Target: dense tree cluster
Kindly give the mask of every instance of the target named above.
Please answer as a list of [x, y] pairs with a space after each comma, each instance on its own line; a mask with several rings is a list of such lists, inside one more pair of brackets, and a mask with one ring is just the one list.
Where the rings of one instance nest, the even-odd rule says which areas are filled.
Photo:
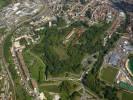
[[81, 97], [81, 94], [79, 92], [75, 91], [76, 84], [72, 83], [69, 81], [65, 81], [61, 82], [61, 84], [59, 85], [59, 89], [61, 94], [61, 100], [78, 100], [76, 99]]
[[[104, 32], [108, 25], [107, 25], [104, 23], [97, 24], [93, 26], [88, 28], [83, 34], [79, 40], [79, 44], [73, 46], [71, 42], [67, 47], [64, 46], [62, 42], [63, 42], [64, 36], [66, 36], [66, 34], [72, 30], [73, 27], [88, 27], [85, 23], [81, 22], [76, 22], [66, 29], [60, 30], [54, 27], [46, 29], [48, 30], [44, 33], [45, 35], [45, 36], [43, 40], [43, 45], [42, 43], [41, 48], [42, 49], [44, 53], [43, 58], [47, 66], [47, 74], [50, 73], [48, 74], [54, 75], [58, 75], [62, 73], [69, 72], [78, 73], [82, 71], [81, 61], [85, 55], [86, 53], [91, 54], [97, 52], [103, 48], [102, 44], [102, 40], [104, 33]], [[62, 49], [68, 57], [63, 57], [65, 56], [61, 57], [65, 59], [60, 59], [58, 54], [55, 52], [54, 48], [60, 48], [56, 51], [60, 51], [61, 48]], [[42, 51], [37, 49], [41, 49], [40, 48], [34, 48], [38, 51]], [[70, 31], [68, 31], [69, 29]]]
[[[97, 58], [97, 60], [89, 74], [85, 76], [84, 80], [82, 81], [85, 86], [98, 94], [100, 98], [107, 98], [110, 100], [117, 100], [117, 98], [116, 94], [117, 90], [114, 87], [108, 86], [102, 81], [98, 78], [98, 73], [101, 66], [103, 62], [103, 58], [108, 51], [113, 47], [115, 42], [119, 39], [119, 35], [118, 34], [114, 34], [111, 39], [110, 38], [107, 42], [107, 44], [104, 48], [103, 45], [103, 39], [106, 34], [106, 30], [109, 26], [111, 24], [101, 23], [92, 25], [94, 26], [88, 27], [85, 23], [81, 22], [76, 22], [69, 27], [62, 30], [58, 30], [56, 27], [48, 28], [47, 29], [44, 34], [46, 34], [45, 35], [42, 42], [41, 43], [41, 48], [35, 48], [36, 51], [39, 51], [43, 53], [42, 59], [43, 59], [47, 67], [46, 74], [49, 75], [49, 74], [55, 76], [61, 75], [66, 72], [78, 73], [82, 71], [81, 61], [85, 55], [86, 54], [92, 54], [98, 52], [99, 54]], [[75, 27], [82, 27], [80, 26], [87, 28], [87, 29], [82, 35], [78, 41], [79, 44], [73, 46], [71, 42], [70, 43], [68, 46], [64, 46], [62, 42], [68, 32], [69, 32]], [[63, 98], [67, 98], [69, 100], [70, 95], [69, 92], [69, 88], [71, 87], [67, 87], [71, 84], [64, 82], [60, 85], [60, 90], [66, 92], [61, 92]], [[66, 53], [67, 57], [63, 56], [64, 59], [60, 59], [59, 55], [61, 52], [59, 54], [57, 53], [55, 52], [54, 47], [57, 48], [61, 49]], [[65, 87], [65, 90], [61, 90], [64, 89]], [[111, 95], [113, 96], [108, 96]]]

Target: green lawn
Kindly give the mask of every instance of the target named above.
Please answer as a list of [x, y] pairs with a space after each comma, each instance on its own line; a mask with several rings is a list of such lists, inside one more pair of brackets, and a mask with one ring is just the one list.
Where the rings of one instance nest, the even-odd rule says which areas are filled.
[[66, 23], [64, 19], [60, 17], [58, 17], [57, 20], [58, 21], [57, 25], [58, 27], [62, 27], [66, 25]]
[[4, 47], [3, 45], [5, 60], [6, 58], [7, 62], [10, 62], [11, 52], [10, 54], [10, 50], [11, 44], [12, 46], [11, 39], [12, 35], [8, 35], [5, 40], [4, 43]]
[[9, 4], [9, 0], [0, 0], [0, 9], [8, 4]]
[[42, 60], [37, 56], [33, 53], [27, 50], [28, 51], [24, 51], [23, 54], [25, 62], [28, 68], [30, 73], [31, 73], [32, 79], [33, 77], [36, 81], [40, 82], [43, 82], [45, 78], [45, 67], [46, 67]]
[[66, 48], [61, 47], [63, 46], [58, 47], [54, 46], [56, 47], [53, 47], [54, 52], [56, 53], [60, 60], [67, 59], [68, 57], [67, 53], [65, 49]]
[[0, 62], [0, 72], [2, 70], [2, 66]]
[[122, 95], [122, 100], [133, 100], [133, 93], [131, 94], [132, 93], [123, 92]]
[[128, 58], [130, 59], [129, 62], [129, 68], [133, 74], [133, 56], [131, 55], [132, 56]]
[[71, 96], [71, 100], [81, 100], [81, 94], [78, 92], [76, 91], [72, 93]]
[[59, 90], [58, 85], [48, 85], [46, 86], [41, 86], [39, 87], [40, 91], [45, 92], [43, 91], [48, 92], [52, 92], [59, 93]]
[[[66, 80], [59, 83], [55, 84], [53, 83], [52, 85], [50, 81], [50, 84], [46, 83], [45, 85], [45, 83], [40, 85], [39, 87], [40, 91], [45, 92], [49, 93], [48, 92], [60, 93], [61, 99], [62, 100], [79, 100], [79, 96], [81, 96], [77, 94], [79, 91], [77, 91], [80, 87], [80, 84], [78, 83], [73, 82], [75, 81], [70, 81]], [[74, 99], [69, 99], [72, 98]], [[76, 92], [76, 95], [75, 93]]]
[[102, 80], [104, 80], [110, 84], [113, 84], [118, 71], [118, 69], [111, 67], [106, 67], [108, 68], [104, 68], [101, 70], [101, 74], [100, 75], [102, 76], [100, 76]]
[[126, 92], [124, 91], [120, 91], [119, 94], [119, 100], [133, 100], [133, 93]]
[[24, 89], [20, 84], [17, 84], [15, 88], [16, 90], [16, 99], [19, 100], [32, 100], [32, 97], [29, 96]]

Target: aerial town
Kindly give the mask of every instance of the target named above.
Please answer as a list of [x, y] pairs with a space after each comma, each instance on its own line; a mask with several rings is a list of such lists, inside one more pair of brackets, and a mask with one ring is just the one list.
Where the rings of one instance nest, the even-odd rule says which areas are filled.
[[0, 100], [133, 100], [133, 0], [0, 0]]

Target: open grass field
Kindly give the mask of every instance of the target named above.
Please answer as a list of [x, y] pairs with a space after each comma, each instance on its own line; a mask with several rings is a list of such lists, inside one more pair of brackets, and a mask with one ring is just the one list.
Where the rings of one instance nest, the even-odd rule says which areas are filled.
[[[16, 87], [16, 96], [17, 100], [32, 100], [30, 96], [29, 95], [28, 96], [26, 92], [21, 85], [17, 84]], [[20, 92], [17, 92], [18, 91]]]
[[130, 57], [129, 64], [129, 68], [133, 74], [133, 57]]
[[8, 4], [10, 0], [0, 0], [0, 9]]
[[[65, 96], [66, 93], [67, 95], [70, 94], [74, 93], [76, 90], [78, 93], [81, 87], [79, 83], [75, 83], [74, 81], [70, 81], [64, 80], [65, 81], [56, 82], [50, 83], [52, 82], [49, 83], [45, 83], [45, 82], [39, 86], [40, 91], [50, 93], [50, 92], [53, 93], [61, 93], [63, 97], [64, 96]], [[74, 95], [72, 96], [75, 98], [78, 98], [74, 96], [76, 95]], [[73, 100], [72, 98], [71, 100]]]
[[42, 60], [37, 56], [33, 53], [29, 51], [24, 51], [23, 54], [25, 61], [26, 64], [28, 68], [30, 73], [31, 73], [32, 79], [33, 77], [36, 81], [40, 82], [44, 81], [45, 77], [45, 72], [44, 74], [45, 70], [45, 66], [46, 67]]
[[101, 79], [109, 83], [109, 84], [113, 84], [114, 81], [118, 71], [118, 69], [111, 67], [106, 67], [108, 68], [103, 68], [101, 71], [100, 78], [101, 76]]
[[122, 92], [122, 100], [133, 100], [133, 93], [131, 94], [132, 93]]
[[119, 99], [122, 100], [133, 100], [133, 93], [126, 92], [124, 91], [120, 91], [118, 95]]
[[11, 39], [12, 35], [10, 35], [8, 36], [7, 37], [5, 40], [3, 48], [4, 52], [5, 60], [6, 58], [7, 62], [10, 62], [9, 56], [10, 58], [11, 56], [10, 48], [12, 44], [11, 41]]
[[60, 61], [61, 60], [69, 58], [68, 57], [67, 52], [65, 50], [65, 48], [64, 48], [60, 46], [61, 47], [53, 47], [54, 52], [58, 55], [56, 56], [59, 56]]
[[41, 86], [39, 87], [40, 89], [40, 91], [45, 92], [43, 91], [48, 92], [52, 92], [59, 93], [59, 90], [58, 85], [49, 85], [45, 86]]

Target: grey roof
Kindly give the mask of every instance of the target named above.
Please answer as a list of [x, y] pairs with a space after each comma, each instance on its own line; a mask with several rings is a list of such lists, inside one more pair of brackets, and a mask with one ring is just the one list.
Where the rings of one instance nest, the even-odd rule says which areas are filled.
[[127, 51], [133, 51], [133, 46], [128, 45], [124, 45], [123, 48]]
[[114, 66], [117, 65], [119, 60], [120, 60], [120, 56], [116, 53], [112, 53], [109, 58], [109, 62], [107, 63], [114, 65]]

